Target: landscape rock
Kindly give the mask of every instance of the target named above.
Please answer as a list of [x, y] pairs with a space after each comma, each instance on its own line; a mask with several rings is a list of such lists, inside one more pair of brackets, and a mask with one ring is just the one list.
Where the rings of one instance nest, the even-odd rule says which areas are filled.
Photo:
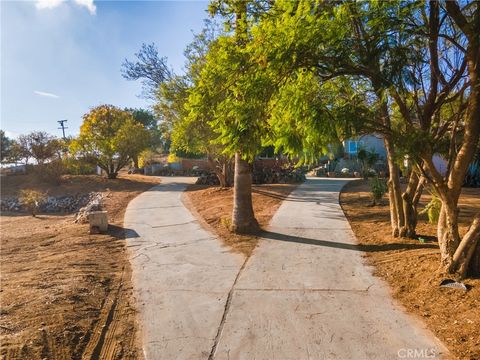
[[75, 223], [87, 223], [88, 221], [88, 214], [95, 211], [101, 211], [103, 208], [103, 197], [102, 193], [93, 193], [91, 194], [96, 194], [91, 197], [89, 201], [84, 207], [80, 208], [75, 217]]
[[[46, 200], [40, 203], [38, 211], [41, 213], [73, 213], [77, 212], [81, 213], [83, 209], [90, 211], [101, 210], [102, 193], [92, 192], [91, 193], [59, 196], [58, 197], [52, 196], [48, 196]], [[0, 207], [1, 211], [16, 212], [22, 212], [29, 210], [23, 206], [18, 197], [3, 197], [0, 202]]]

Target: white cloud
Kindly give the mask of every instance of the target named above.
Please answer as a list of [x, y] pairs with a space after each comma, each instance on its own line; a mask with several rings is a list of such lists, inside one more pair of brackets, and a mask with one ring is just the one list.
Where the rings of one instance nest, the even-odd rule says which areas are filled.
[[35, 90], [33, 93], [40, 96], [54, 98], [59, 98], [59, 96], [55, 94], [46, 92], [40, 91]]
[[37, 9], [52, 9], [59, 6], [64, 0], [36, 0], [36, 5]]
[[74, 0], [75, 2], [76, 3], [81, 6], [85, 6], [93, 16], [94, 15], [96, 14], [96, 7], [93, 0]]
[[[62, 4], [66, 0], [36, 0], [36, 5], [37, 9], [52, 9], [57, 7]], [[90, 14], [95, 15], [96, 13], [96, 7], [94, 3], [94, 0], [73, 0], [76, 4], [87, 8], [90, 13]]]

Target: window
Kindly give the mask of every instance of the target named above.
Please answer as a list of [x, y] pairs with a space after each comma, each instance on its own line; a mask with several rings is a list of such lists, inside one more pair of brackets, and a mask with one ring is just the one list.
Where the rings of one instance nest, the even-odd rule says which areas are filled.
[[356, 141], [348, 141], [347, 144], [347, 152], [351, 154], [356, 154], [358, 149], [358, 142]]

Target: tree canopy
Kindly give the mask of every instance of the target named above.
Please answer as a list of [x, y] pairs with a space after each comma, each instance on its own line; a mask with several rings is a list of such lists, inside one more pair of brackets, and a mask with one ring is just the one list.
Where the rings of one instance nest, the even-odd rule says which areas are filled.
[[74, 153], [94, 160], [98, 166], [104, 170], [109, 178], [115, 178], [121, 168], [125, 166], [132, 157], [137, 155], [149, 145], [149, 134], [142, 124], [136, 121], [131, 113], [120, 109], [111, 105], [101, 105], [94, 108], [88, 113], [84, 115], [79, 137], [71, 143], [71, 148]]

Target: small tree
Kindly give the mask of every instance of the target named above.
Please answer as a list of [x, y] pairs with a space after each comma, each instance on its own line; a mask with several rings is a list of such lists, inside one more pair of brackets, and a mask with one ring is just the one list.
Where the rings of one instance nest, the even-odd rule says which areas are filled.
[[28, 189], [24, 189], [20, 191], [20, 198], [19, 196], [20, 203], [30, 211], [32, 216], [35, 217], [37, 213], [41, 203], [46, 200], [46, 194], [35, 190]]
[[43, 131], [35, 131], [25, 135], [20, 135], [18, 142], [21, 149], [21, 152], [27, 163], [29, 158], [35, 159], [38, 164], [42, 164], [56, 157], [61, 149], [61, 144], [59, 140], [53, 136]]
[[375, 177], [370, 180], [370, 187], [372, 198], [372, 205], [374, 206], [378, 204], [381, 200], [387, 191], [388, 190], [387, 185], [385, 179], [377, 177]]
[[148, 146], [149, 140], [149, 134], [142, 124], [135, 121], [132, 114], [128, 112], [111, 105], [101, 105], [92, 109], [89, 113], [84, 115], [84, 121], [80, 129], [80, 134], [78, 138], [71, 143], [71, 151], [83, 157], [93, 159], [97, 165], [107, 173], [107, 177], [112, 179], [117, 177], [118, 171], [126, 165], [133, 156], [138, 156], [138, 154]]

